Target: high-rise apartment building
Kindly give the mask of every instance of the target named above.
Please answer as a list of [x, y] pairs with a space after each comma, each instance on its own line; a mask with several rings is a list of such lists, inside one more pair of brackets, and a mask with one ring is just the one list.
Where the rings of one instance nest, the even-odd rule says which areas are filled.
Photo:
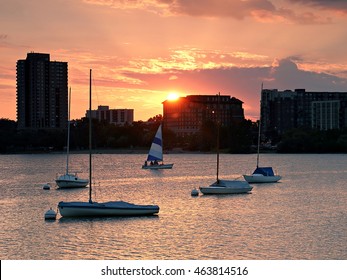
[[163, 103], [163, 119], [165, 127], [173, 131], [178, 135], [183, 136], [193, 134], [199, 131], [203, 123], [210, 120], [216, 122], [219, 120], [222, 126], [230, 126], [232, 123], [244, 120], [244, 111], [242, 107], [243, 102], [236, 98], [224, 95], [219, 96], [217, 95], [189, 95], [185, 97], [181, 97], [177, 100], [165, 100]]
[[261, 111], [262, 127], [262, 132], [269, 136], [275, 134], [282, 134], [287, 130], [294, 128], [312, 128], [321, 130], [338, 129], [347, 127], [347, 92], [309, 92], [303, 89], [279, 91], [276, 89], [264, 89], [262, 92]]
[[[134, 110], [132, 109], [109, 109], [109, 106], [98, 106], [98, 110], [92, 110], [91, 113], [93, 119], [96, 119], [100, 121], [105, 121], [112, 124], [118, 125], [131, 124], [133, 123], [134, 115]], [[89, 111], [87, 109], [86, 114], [87, 119], [89, 115]]]
[[26, 60], [17, 60], [17, 120], [19, 129], [41, 129], [56, 128], [61, 129], [67, 127], [68, 109], [68, 67], [67, 62], [62, 62], [50, 61], [50, 55], [39, 53], [28, 53]]

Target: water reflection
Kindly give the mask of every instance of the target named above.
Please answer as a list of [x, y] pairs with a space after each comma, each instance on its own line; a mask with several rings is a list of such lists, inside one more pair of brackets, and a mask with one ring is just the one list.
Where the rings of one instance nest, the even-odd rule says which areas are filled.
[[146, 216], [142, 216], [138, 215], [140, 216], [119, 217], [85, 217], [81, 218], [67, 217], [60, 217], [58, 221], [60, 223], [106, 223], [115, 222], [119, 223], [133, 221], [135, 222], [139, 220], [144, 220], [149, 219], [147, 220], [154, 219], [159, 219], [159, 215]]
[[[44, 213], [51, 207], [55, 210], [59, 201], [87, 201], [89, 189], [57, 189], [53, 187], [48, 191], [42, 189], [43, 183], [54, 182], [56, 171], [64, 170], [65, 160], [64, 155], [4, 155], [0, 157], [0, 167], [7, 172], [2, 172], [0, 188], [0, 221], [1, 259], [347, 259], [347, 210], [345, 206], [347, 201], [347, 190], [345, 184], [347, 180], [347, 157], [343, 155], [262, 155], [262, 164], [275, 166], [284, 178], [279, 183], [255, 185], [251, 194], [191, 197], [191, 189], [211, 183], [215, 178], [215, 156], [198, 154], [167, 155], [167, 161], [175, 162], [174, 169], [156, 171], [140, 169], [144, 155], [103, 155], [94, 155], [94, 176], [96, 184], [93, 193], [93, 201], [122, 200], [139, 204], [156, 204], [160, 206], [159, 216], [92, 218], [77, 219], [57, 217], [56, 221], [50, 222], [44, 221]], [[221, 155], [220, 176], [226, 179], [236, 178], [253, 168], [254, 155]], [[88, 155], [72, 155], [75, 170], [88, 171]]]

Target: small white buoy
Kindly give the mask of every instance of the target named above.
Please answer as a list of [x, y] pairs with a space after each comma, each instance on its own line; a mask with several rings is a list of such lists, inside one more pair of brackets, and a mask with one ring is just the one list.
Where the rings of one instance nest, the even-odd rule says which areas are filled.
[[51, 188], [50, 183], [48, 183], [44, 185], [43, 188], [45, 190], [50, 190], [50, 186]]
[[51, 208], [45, 213], [45, 216], [44, 216], [46, 220], [55, 220], [56, 218], [57, 213]]
[[199, 195], [199, 191], [197, 189], [193, 189], [191, 192], [191, 196], [198, 196]]

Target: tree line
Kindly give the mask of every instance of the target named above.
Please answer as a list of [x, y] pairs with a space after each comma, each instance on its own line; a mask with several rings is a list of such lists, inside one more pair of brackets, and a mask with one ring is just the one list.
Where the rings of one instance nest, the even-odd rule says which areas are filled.
[[[92, 141], [93, 149], [149, 149], [158, 127], [162, 121], [162, 116], [156, 116], [145, 122], [139, 121], [119, 126], [102, 121], [92, 120], [93, 133], [92, 134]], [[0, 119], [0, 153], [50, 152], [51, 151], [62, 151], [66, 148], [67, 134], [67, 130], [47, 129], [39, 129], [33, 130], [29, 129], [17, 130], [17, 122], [6, 119]], [[164, 149], [168, 150], [177, 149], [188, 151], [199, 151], [206, 152], [215, 151], [217, 146], [217, 130], [216, 126], [213, 122], [207, 121], [196, 134], [187, 136], [179, 136], [163, 126]], [[229, 127], [222, 127], [220, 130], [220, 149], [228, 152], [245, 153], [249, 152], [254, 136], [251, 129], [252, 125], [252, 121], [246, 121], [243, 123], [239, 123]], [[89, 120], [85, 118], [71, 121], [70, 126], [70, 150], [87, 150], [89, 146]]]
[[289, 130], [282, 135], [278, 144], [277, 151], [281, 153], [347, 153], [347, 129], [340, 129], [324, 130], [296, 128]]
[[[93, 149], [136, 149], [147, 150], [150, 146], [157, 129], [162, 120], [161, 114], [145, 122], [139, 121], [120, 126], [101, 121], [93, 120], [92, 126], [93, 130], [92, 137]], [[17, 153], [62, 151], [66, 148], [67, 130], [46, 129], [30, 130], [17, 130], [17, 122], [6, 119], [0, 119], [0, 153]], [[290, 130], [279, 136], [271, 144], [277, 147], [277, 152], [286, 153], [347, 153], [347, 129], [322, 131], [310, 129], [299, 128]], [[163, 130], [164, 146], [165, 150], [179, 149], [185, 151], [215, 152], [217, 147], [217, 125], [211, 121], [205, 121], [197, 133], [187, 136], [179, 136], [164, 126]], [[247, 153], [256, 152], [258, 129], [258, 124], [246, 119], [226, 127], [221, 127], [219, 131], [219, 149], [224, 152], [231, 153]], [[88, 150], [89, 144], [89, 122], [86, 118], [71, 121], [70, 138], [70, 149], [78, 151]]]

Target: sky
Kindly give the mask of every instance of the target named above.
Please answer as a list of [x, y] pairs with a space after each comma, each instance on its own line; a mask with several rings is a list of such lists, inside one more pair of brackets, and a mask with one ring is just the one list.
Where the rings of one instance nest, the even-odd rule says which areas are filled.
[[16, 119], [16, 62], [31, 52], [49, 53], [51, 60], [68, 62], [69, 84], [72, 92], [71, 119], [83, 118], [88, 107], [89, 68], [93, 70], [93, 109], [100, 105], [108, 105], [112, 109], [134, 109], [134, 120], [145, 120], [163, 112], [162, 103], [170, 93], [175, 92], [181, 96], [196, 94], [203, 95], [217, 94], [234, 96], [244, 102], [245, 118], [255, 120], [259, 117], [260, 90], [262, 82], [264, 88], [281, 90], [303, 88], [309, 91], [347, 91], [347, 0], [49, 0], [0, 0], [0, 118]]

